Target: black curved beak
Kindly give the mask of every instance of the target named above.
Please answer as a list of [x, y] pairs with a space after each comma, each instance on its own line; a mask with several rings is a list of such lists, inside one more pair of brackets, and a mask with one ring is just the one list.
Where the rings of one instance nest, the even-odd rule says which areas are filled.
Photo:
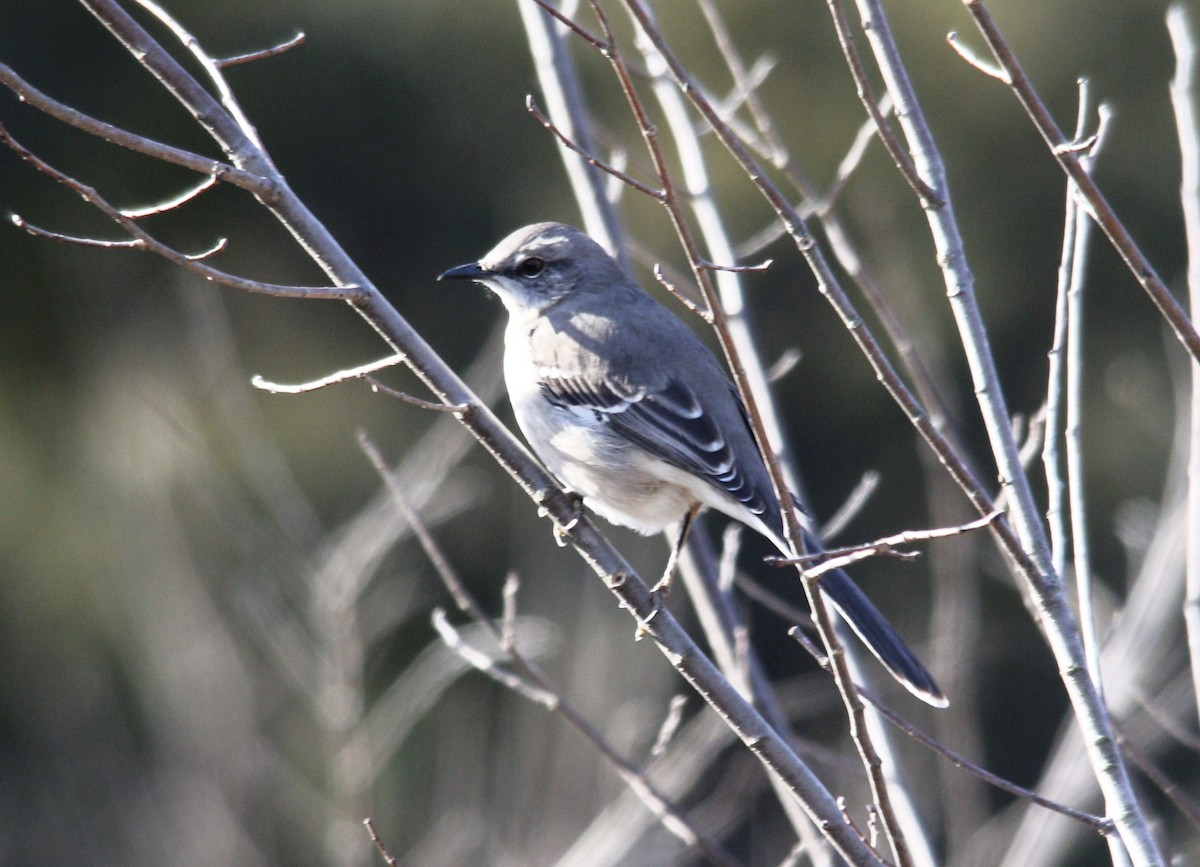
[[489, 273], [476, 262], [462, 265], [452, 268], [439, 275], [437, 281], [450, 280], [480, 280]]

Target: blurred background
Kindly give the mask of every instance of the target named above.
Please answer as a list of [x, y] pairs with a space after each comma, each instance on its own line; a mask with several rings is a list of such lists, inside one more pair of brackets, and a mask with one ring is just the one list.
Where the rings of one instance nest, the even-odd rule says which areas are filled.
[[[361, 429], [377, 442], [457, 567], [488, 610], [498, 612], [504, 575], [518, 572], [521, 645], [619, 748], [644, 759], [681, 681], [574, 555], [557, 547], [531, 503], [454, 421], [347, 384], [296, 397], [253, 391], [250, 376], [300, 382], [384, 355], [380, 339], [342, 303], [274, 300], [212, 285], [146, 253], [85, 249], [33, 238], [4, 221], [0, 241], [0, 864], [376, 864], [360, 819], [369, 814], [402, 864], [700, 863], [629, 798], [616, 775], [562, 721], [477, 674], [441, 644], [429, 614], [454, 606], [355, 441]], [[523, 107], [537, 86], [517, 4], [286, 0], [227, 3], [169, 0], [164, 4], [218, 58], [261, 49], [304, 31], [303, 47], [227, 71], [244, 108], [295, 189], [404, 316], [509, 420], [498, 377], [500, 307], [477, 287], [435, 283], [444, 268], [478, 258], [512, 228], [538, 220], [580, 221], [553, 141]], [[948, 30], [980, 44], [960, 3], [889, 4], [892, 24], [942, 152], [1011, 412], [1027, 418], [1044, 403], [1063, 215], [1064, 179], [1007, 89], [964, 64], [944, 42]], [[1070, 727], [1053, 661], [990, 540], [938, 543], [919, 564], [866, 563], [855, 576], [937, 673], [954, 704], [941, 718], [881, 682], [888, 701], [976, 761], [1024, 785], [1037, 785]], [[775, 265], [745, 281], [765, 357], [802, 353], [776, 393], [817, 519], [827, 520], [868, 470], [880, 473], [880, 487], [838, 542], [858, 541], [967, 514], [820, 295], [795, 248], [780, 240], [763, 252]], [[993, 11], [1063, 128], [1073, 128], [1080, 75], [1115, 116], [1095, 174], [1162, 277], [1181, 292], [1185, 263], [1177, 140], [1167, 94], [1173, 61], [1159, 2], [1010, 0]], [[1091, 539], [1104, 619], [1123, 606], [1153, 544], [1179, 464], [1171, 464], [1183, 355], [1119, 259], [1099, 240], [1089, 260], [1085, 431]], [[875, 142], [837, 203], [862, 258], [933, 369], [983, 478], [995, 478], [921, 209]], [[0, 60], [48, 94], [121, 127], [216, 156], [196, 125], [79, 4], [0, 0]], [[797, 162], [819, 188], [827, 188], [864, 119], [823, 3], [718, 3], [744, 57], [776, 60], [761, 92]], [[707, 759], [678, 780], [679, 799], [746, 864], [779, 864], [793, 841], [758, 767], [690, 695], [679, 747]], [[218, 266], [270, 282], [320, 284], [323, 276], [268, 214], [233, 188], [217, 188], [147, 227], [186, 252], [229, 238]], [[2, 92], [0, 120], [19, 141], [124, 207], [154, 202], [188, 187], [195, 178], [62, 126]], [[999, 863], [1025, 810], [904, 743], [899, 748], [927, 785], [915, 794], [946, 863]], [[757, 644], [818, 770], [857, 803], [864, 799], [834, 691], [772, 618], [747, 603]], [[0, 209], [55, 231], [119, 238], [101, 216], [5, 149], [0, 151]], [[650, 179], [649, 165], [607, 63], [574, 46], [601, 143], [625, 149], [633, 175]], [[702, 15], [690, 1], [655, 3], [665, 34], [696, 74], [719, 94], [730, 87]], [[766, 205], [710, 140], [716, 192], [732, 236], [744, 241], [771, 223]], [[627, 190], [620, 213], [650, 262], [685, 264], [663, 210]], [[1167, 616], [1156, 629], [1158, 690], [1183, 668], [1181, 621]], [[1155, 729], [1144, 743], [1186, 791], [1200, 767]], [[611, 536], [647, 576], [662, 568], [667, 544], [616, 530]], [[1066, 832], [1041, 863], [1096, 864], [1099, 839]], [[1177, 851], [1198, 857], [1195, 832], [1139, 777]], [[414, 377], [392, 371], [387, 383], [423, 395]], [[758, 547], [748, 539], [742, 567], [755, 573]], [[1100, 811], [1086, 784], [1072, 803]], [[695, 623], [681, 593], [671, 607]]]

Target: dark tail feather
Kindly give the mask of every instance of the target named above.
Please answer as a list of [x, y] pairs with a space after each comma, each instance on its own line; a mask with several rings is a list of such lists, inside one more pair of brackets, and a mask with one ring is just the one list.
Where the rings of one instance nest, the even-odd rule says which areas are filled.
[[883, 616], [846, 573], [839, 569], [823, 575], [820, 580], [820, 586], [825, 594], [833, 603], [863, 642], [896, 679], [914, 694], [931, 705], [938, 707], [947, 707], [948, 701], [929, 672]]

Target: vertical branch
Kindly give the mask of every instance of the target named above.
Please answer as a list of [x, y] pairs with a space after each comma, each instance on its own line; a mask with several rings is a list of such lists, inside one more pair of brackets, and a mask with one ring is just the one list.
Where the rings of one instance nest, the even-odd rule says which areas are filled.
[[933, 190], [937, 206], [925, 208], [951, 306], [966, 353], [971, 376], [1010, 511], [1025, 550], [1041, 571], [1049, 572], [1048, 544], [1036, 510], [1029, 482], [1023, 470], [991, 349], [974, 292], [974, 276], [970, 270], [950, 195], [943, 162], [897, 48], [879, 0], [856, 0], [862, 25], [896, 107], [896, 116], [907, 140], [920, 178]]
[[[1029, 575], [1043, 628], [1059, 666], [1078, 724], [1082, 727], [1091, 765], [1123, 842], [1137, 865], [1162, 864], [1162, 858], [1130, 782], [1122, 755], [1115, 742], [1107, 708], [1087, 673], [1087, 663], [1079, 632], [1065, 598], [1059, 576], [1053, 572], [1045, 530], [1037, 514], [1029, 481], [1022, 467], [990, 347], [974, 293], [974, 286], [951, 201], [942, 161], [878, 0], [856, 0], [862, 24], [888, 87], [897, 106], [897, 115], [921, 178], [938, 194], [939, 207], [925, 207], [947, 286], [949, 299], [967, 356], [976, 393], [1022, 546], [1038, 571]], [[1092, 181], [1085, 171], [1080, 186]], [[969, 0], [973, 10], [981, 3]]]
[[[1067, 336], [1067, 300], [1073, 269], [1076, 227], [1080, 214], [1074, 186], [1069, 183], [1065, 198], [1063, 236], [1056, 291], [1055, 321], [1048, 363], [1045, 434], [1042, 457], [1047, 489], [1047, 518], [1052, 566], [1056, 574], [1065, 575], [1068, 544], [1066, 493], [1060, 463], [1060, 432], [1063, 426], [1064, 367]], [[1087, 80], [1079, 79], [1079, 103], [1075, 136], [1079, 141], [1085, 134], [1089, 91]]]
[[[1187, 242], [1187, 279], [1192, 319], [1200, 318], [1200, 114], [1197, 109], [1197, 57], [1196, 38], [1184, 4], [1171, 5], [1166, 18], [1167, 26], [1176, 58], [1176, 68], [1170, 89], [1181, 151], [1181, 199]], [[1200, 706], [1200, 363], [1192, 358], [1188, 473], [1186, 579], [1184, 614], [1190, 654], [1191, 670], [1196, 701]]]
[[[564, 25], [535, 3], [518, 0], [516, 4], [524, 25], [539, 84], [549, 118], [560, 131], [586, 153], [596, 153], [591, 130], [591, 119], [570, 51], [563, 37]], [[558, 149], [576, 201], [580, 208], [585, 230], [627, 269], [629, 264], [620, 219], [606, 189], [607, 183], [605, 174], [559, 140]]]
[[[1076, 220], [1074, 236], [1069, 289], [1067, 294], [1066, 395], [1065, 442], [1073, 553], [1081, 635], [1092, 681], [1102, 701], [1104, 696], [1100, 663], [1102, 646], [1098, 635], [1093, 600], [1093, 584], [1089, 543], [1087, 536], [1087, 514], [1082, 447], [1084, 310], [1083, 298], [1088, 246], [1094, 224], [1091, 219], [1084, 217]], [[1101, 106], [1101, 127], [1083, 164], [1089, 171], [1094, 155], [1098, 150], [1105, 127], [1105, 108]], [[1069, 193], [1078, 197], [1077, 185], [1069, 181]]]

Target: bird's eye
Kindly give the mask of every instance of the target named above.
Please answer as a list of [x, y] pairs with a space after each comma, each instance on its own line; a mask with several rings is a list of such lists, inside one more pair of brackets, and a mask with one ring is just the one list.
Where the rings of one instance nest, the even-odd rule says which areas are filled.
[[542, 259], [535, 257], [531, 257], [523, 260], [518, 264], [518, 272], [523, 276], [529, 278], [536, 277], [544, 270], [545, 264]]

